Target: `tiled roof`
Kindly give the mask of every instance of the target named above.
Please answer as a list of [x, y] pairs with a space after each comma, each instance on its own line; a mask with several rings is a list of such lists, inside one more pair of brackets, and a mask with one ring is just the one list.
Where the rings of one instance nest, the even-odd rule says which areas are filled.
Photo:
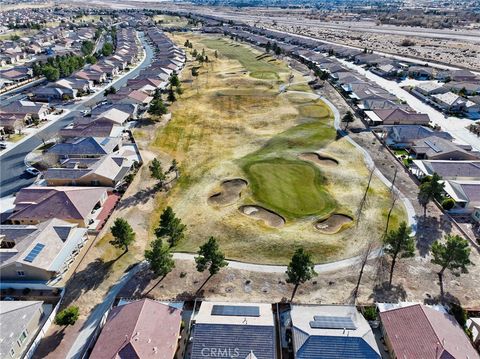
[[439, 312], [433, 309], [420, 304], [391, 310], [380, 313], [382, 323], [397, 358], [414, 359], [420, 358], [425, 359], [478, 359], [480, 357], [475, 351], [463, 331], [454, 318], [450, 315]]
[[90, 359], [131, 358], [173, 359], [177, 346], [181, 321], [181, 310], [169, 306], [149, 299], [144, 299], [113, 308], [90, 356]]

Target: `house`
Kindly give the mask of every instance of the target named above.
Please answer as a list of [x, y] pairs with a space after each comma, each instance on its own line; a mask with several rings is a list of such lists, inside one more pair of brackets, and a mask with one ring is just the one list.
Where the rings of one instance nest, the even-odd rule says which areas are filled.
[[107, 98], [109, 101], [114, 102], [130, 104], [134, 104], [142, 106], [147, 106], [153, 99], [153, 97], [144, 92], [137, 90], [131, 89], [126, 87], [122, 87], [117, 93], [108, 95]]
[[71, 223], [75, 223], [83, 228], [87, 227], [92, 223], [108, 196], [107, 191], [108, 188], [100, 187], [48, 187], [33, 186], [22, 188], [17, 194], [14, 203], [13, 213], [8, 217], [8, 221], [13, 224], [36, 224], [47, 221], [52, 218], [57, 218]]
[[393, 359], [414, 359], [418, 358], [427, 359], [479, 359], [480, 357], [473, 348], [463, 330], [452, 316], [421, 304], [406, 306], [380, 312], [381, 325], [386, 345]]
[[394, 109], [398, 108], [403, 109], [408, 111], [412, 111], [412, 109], [406, 104], [399, 103], [394, 101], [381, 98], [375, 98], [371, 99], [366, 99], [361, 102], [357, 105], [358, 108], [365, 111], [367, 110], [382, 109]]
[[480, 81], [452, 81], [445, 84], [444, 87], [448, 90], [464, 95], [473, 96], [479, 94], [480, 94]]
[[122, 181], [131, 168], [131, 164], [123, 157], [112, 155], [106, 155], [92, 164], [87, 168], [58, 168], [56, 167], [47, 169], [43, 174], [48, 186], [92, 186], [117, 187]]
[[103, 72], [93, 71], [95, 70], [83, 69], [85, 70], [80, 70], [74, 73], [72, 76], [76, 78], [81, 79], [87, 80], [92, 82], [95, 84], [100, 84], [105, 82], [107, 78], [107, 74]]
[[182, 311], [171, 306], [149, 299], [143, 299], [114, 307], [110, 312], [90, 356], [91, 359], [107, 359], [116, 358], [145, 359], [152, 358], [173, 359], [177, 350], [182, 320]]
[[41, 104], [26, 100], [19, 100], [11, 102], [7, 105], [0, 107], [0, 115], [5, 114], [25, 115], [29, 118], [36, 119], [45, 119], [50, 110], [46, 104]]
[[370, 71], [382, 77], [387, 78], [396, 78], [402, 75], [402, 71], [399, 67], [394, 64], [390, 63], [386, 63], [384, 64], [379, 64]]
[[30, 121], [27, 115], [17, 114], [4, 114], [0, 113], [0, 132], [7, 134], [12, 134], [19, 130], [23, 129], [27, 125], [28, 125]]
[[431, 176], [435, 173], [439, 175], [445, 180], [458, 180], [462, 181], [469, 180], [473, 180], [480, 181], [480, 160], [476, 161], [465, 161], [443, 160], [414, 160], [411, 167], [412, 172], [418, 177], [421, 178]]
[[58, 143], [51, 147], [47, 152], [55, 155], [59, 158], [80, 157], [98, 157], [110, 154], [119, 150], [122, 145], [122, 141], [121, 137], [81, 137], [79, 138], [68, 139], [66, 142]]
[[94, 137], [121, 137], [124, 130], [124, 127], [107, 118], [94, 118], [82, 117], [74, 120], [75, 121], [65, 127], [58, 132], [58, 136], [64, 139], [67, 138]]
[[87, 239], [87, 229], [79, 228], [77, 224], [70, 223], [56, 218], [53, 218], [37, 225], [0, 225], [0, 277], [2, 281], [20, 281], [29, 282], [36, 281], [49, 282], [53, 280], [59, 280], [68, 269]]
[[276, 359], [276, 335], [273, 312], [270, 304], [240, 303], [208, 302], [204, 301], [201, 305], [199, 311], [195, 317], [192, 338], [191, 352], [189, 358], [194, 359], [213, 358], [219, 353], [225, 357], [267, 359]]
[[419, 83], [413, 88], [412, 92], [416, 94], [419, 94], [423, 96], [430, 96], [435, 94], [439, 94], [447, 92], [448, 90], [444, 88], [444, 84], [438, 83], [440, 82], [430, 81], [426, 81], [428, 82], [423, 82]]
[[449, 212], [466, 214], [470, 214], [474, 211], [476, 207], [480, 207], [480, 181], [466, 180], [446, 180], [444, 186], [444, 190], [450, 198], [452, 198], [455, 202], [455, 207]]
[[469, 98], [465, 104], [464, 109], [464, 113], [471, 119], [480, 119], [480, 96], [474, 96]]
[[434, 73], [434, 69], [430, 67], [422, 66], [410, 66], [407, 71], [409, 77], [414, 78], [420, 80], [428, 80], [433, 78]]
[[394, 148], [398, 149], [407, 148], [411, 147], [416, 140], [433, 136], [434, 137], [440, 137], [450, 141], [454, 138], [447, 132], [434, 130], [428, 127], [417, 125], [394, 125], [392, 126], [385, 126], [384, 129], [386, 133], [385, 141], [388, 146]]
[[135, 119], [137, 115], [138, 110], [138, 106], [134, 104], [116, 103], [114, 104], [106, 104], [98, 106], [92, 109], [91, 113], [92, 117], [99, 117], [106, 118], [122, 126], [126, 122]]
[[475, 152], [471, 152], [471, 146], [467, 145], [458, 145], [446, 139], [434, 136], [430, 136], [422, 139], [416, 140], [410, 148], [410, 151], [416, 159], [443, 160], [478, 160], [479, 156]]
[[2, 329], [0, 332], [0, 358], [8, 358], [19, 359], [24, 357], [33, 341], [34, 341], [46, 320], [52, 311], [52, 304], [46, 304], [42, 301], [0, 301], [0, 322], [2, 325]]
[[430, 122], [430, 119], [428, 115], [406, 110], [399, 108], [395, 108], [391, 109], [376, 109], [369, 111], [364, 111], [370, 125], [417, 125], [428, 126]]
[[381, 357], [370, 325], [354, 306], [318, 305], [292, 305], [290, 315], [294, 358], [299, 359], [381, 359]]
[[34, 88], [31, 92], [30, 98], [35, 101], [42, 102], [53, 102], [64, 101], [75, 98], [77, 94], [77, 90], [57, 85], [56, 83], [52, 83], [45, 86], [41, 86]]
[[464, 110], [467, 100], [460, 96], [452, 92], [447, 92], [445, 93], [435, 94], [431, 96], [434, 102], [444, 111], [456, 113], [460, 113]]

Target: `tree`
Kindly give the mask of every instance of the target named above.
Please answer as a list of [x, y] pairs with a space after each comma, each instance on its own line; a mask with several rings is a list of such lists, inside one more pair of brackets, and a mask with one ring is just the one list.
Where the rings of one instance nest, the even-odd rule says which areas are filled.
[[170, 86], [168, 90], [167, 100], [170, 102], [172, 102], [176, 101], [176, 98], [174, 89]]
[[181, 219], [176, 217], [176, 215], [171, 207], [167, 206], [161, 215], [159, 225], [156, 229], [155, 234], [157, 238], [166, 238], [170, 245], [170, 248], [174, 246], [181, 240], [185, 237], [185, 233], [186, 225], [182, 223]]
[[81, 52], [85, 55], [90, 55], [93, 51], [95, 47], [94, 43], [88, 40], [84, 40], [82, 43], [81, 48]]
[[296, 249], [288, 266], [286, 272], [287, 278], [287, 282], [295, 285], [294, 289], [292, 293], [291, 300], [292, 302], [299, 285], [302, 284], [311, 279], [317, 274], [314, 269], [314, 264], [310, 253], [304, 251], [303, 247], [301, 247]]
[[113, 44], [108, 42], [104, 44], [101, 51], [102, 51], [103, 56], [108, 56], [112, 54], [114, 50], [113, 45]]
[[154, 98], [150, 104], [148, 111], [149, 114], [154, 115], [158, 115], [160, 116], [165, 114], [169, 112], [166, 106], [163, 102], [161, 98]]
[[175, 266], [175, 263], [173, 259], [173, 256], [168, 247], [163, 245], [163, 241], [159, 238], [151, 242], [151, 249], [145, 250], [145, 258], [149, 264], [151, 269], [155, 276], [164, 278], [167, 274], [171, 272]]
[[64, 309], [57, 313], [55, 317], [54, 321], [56, 325], [63, 326], [65, 327], [70, 325], [74, 325], [77, 320], [78, 320], [79, 314], [79, 308], [76, 306], [71, 306]]
[[43, 69], [43, 75], [45, 76], [48, 81], [54, 81], [58, 80], [60, 76], [60, 70], [50, 65], [46, 65]]
[[354, 122], [354, 118], [352, 113], [353, 112], [349, 111], [342, 117], [342, 122], [346, 123], [345, 124], [345, 130], [347, 130], [349, 125], [349, 123]]
[[162, 169], [161, 163], [158, 159], [154, 158], [152, 162], [151, 162], [149, 166], [150, 172], [152, 177], [158, 180], [160, 185], [162, 185], [164, 180], [165, 180], [165, 174]]
[[110, 230], [114, 238], [114, 239], [109, 242], [116, 248], [124, 248], [124, 253], [128, 252], [128, 246], [134, 242], [135, 238], [135, 233], [129, 223], [125, 219], [121, 218], [117, 218], [114, 223]]
[[180, 83], [177, 73], [175, 71], [173, 72], [172, 72], [169, 78], [169, 82], [171, 87], [177, 87], [181, 84]]
[[92, 55], [89, 55], [85, 57], [85, 61], [90, 64], [95, 64], [97, 62], [97, 58], [96, 57]]
[[269, 53], [271, 49], [272, 46], [269, 40], [266, 45], [266, 52]]
[[468, 273], [467, 266], [472, 264], [469, 258], [471, 250], [467, 240], [457, 235], [447, 235], [445, 244], [438, 241], [435, 241], [432, 245], [431, 251], [433, 256], [432, 263], [440, 266], [441, 268], [438, 274], [441, 278], [445, 270], [448, 269], [458, 275], [461, 273]]
[[274, 52], [275, 50], [275, 55], [277, 55], [277, 56], [281, 55], [282, 51], [282, 50], [278, 45], [276, 46]]
[[398, 258], [409, 258], [414, 256], [415, 250], [415, 244], [414, 239], [411, 235], [411, 227], [407, 226], [406, 222], [402, 222], [397, 230], [391, 230], [386, 236], [384, 242], [384, 252], [391, 257], [392, 260], [390, 269], [389, 284], [391, 287], [393, 275], [395, 265]]
[[178, 161], [177, 163], [176, 159], [173, 159], [171, 165], [168, 170], [169, 174], [171, 172], [175, 172], [176, 174], [177, 179], [178, 177]]
[[108, 96], [110, 94], [114, 94], [116, 93], [116, 89], [112, 86], [111, 86], [104, 91], [104, 96]]
[[210, 274], [209, 278], [219, 272], [222, 267], [228, 266], [228, 262], [225, 259], [224, 255], [221, 251], [217, 242], [214, 237], [210, 237], [208, 241], [200, 247], [197, 257], [195, 257], [196, 267], [199, 272], [204, 272], [207, 268]]
[[191, 73], [193, 77], [197, 77], [199, 76], [198, 67], [192, 67], [191, 72]]
[[216, 49], [214, 53], [215, 58], [218, 58], [218, 53]]
[[435, 199], [440, 200], [443, 192], [444, 184], [440, 183], [441, 177], [437, 173], [433, 173], [432, 177], [426, 179], [420, 186], [418, 197], [419, 203], [423, 206], [424, 210], [424, 216], [426, 216], [426, 207], [429, 201]]

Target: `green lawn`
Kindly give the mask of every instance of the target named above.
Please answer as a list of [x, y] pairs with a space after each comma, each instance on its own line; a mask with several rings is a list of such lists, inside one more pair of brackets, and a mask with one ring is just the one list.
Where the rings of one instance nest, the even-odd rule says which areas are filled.
[[238, 60], [246, 70], [250, 72], [250, 76], [255, 78], [267, 80], [275, 80], [279, 78], [278, 72], [286, 72], [287, 70], [285, 65], [277, 63], [277, 61], [269, 56], [262, 55], [258, 56], [249, 49], [241, 45], [218, 38], [219, 39], [207, 39], [200, 41], [210, 48], [218, 51], [220, 55], [222, 55], [228, 58]]
[[275, 158], [252, 163], [244, 169], [250, 181], [250, 185], [254, 196], [262, 205], [288, 218], [299, 218], [313, 215], [317, 215], [322, 217], [330, 213], [335, 209], [336, 205], [334, 200], [323, 188], [324, 179], [320, 171], [313, 165], [304, 161], [292, 160], [288, 160], [280, 158]]

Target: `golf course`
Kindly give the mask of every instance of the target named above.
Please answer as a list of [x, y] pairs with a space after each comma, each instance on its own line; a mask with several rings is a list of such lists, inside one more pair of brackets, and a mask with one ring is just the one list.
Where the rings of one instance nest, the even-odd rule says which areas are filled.
[[[180, 178], [167, 194], [157, 194], [155, 210], [151, 214], [149, 232], [153, 234], [163, 208], [169, 204], [187, 226], [187, 235], [173, 250], [194, 253], [208, 237], [215, 236], [228, 259], [256, 263], [287, 264], [296, 246], [301, 245], [313, 254], [316, 264], [356, 256], [372, 238], [381, 241], [392, 202], [390, 190], [374, 175], [367, 193], [367, 200], [358, 221], [357, 212], [367, 187], [370, 172], [364, 162], [363, 154], [338, 134], [333, 125], [333, 112], [307, 85], [310, 79], [304, 69], [249, 45], [216, 35], [182, 32], [169, 35], [181, 47], [187, 40], [194, 46], [187, 49], [187, 64], [180, 76], [183, 92], [170, 107], [171, 119], [154, 131], [137, 130], [136, 135], [149, 140], [149, 151], [156, 154], [165, 164], [175, 158], [180, 166]], [[391, 213], [388, 228], [393, 228], [407, 217], [401, 201], [397, 201]], [[192, 57], [193, 49], [208, 56], [209, 62], [200, 63]]]

